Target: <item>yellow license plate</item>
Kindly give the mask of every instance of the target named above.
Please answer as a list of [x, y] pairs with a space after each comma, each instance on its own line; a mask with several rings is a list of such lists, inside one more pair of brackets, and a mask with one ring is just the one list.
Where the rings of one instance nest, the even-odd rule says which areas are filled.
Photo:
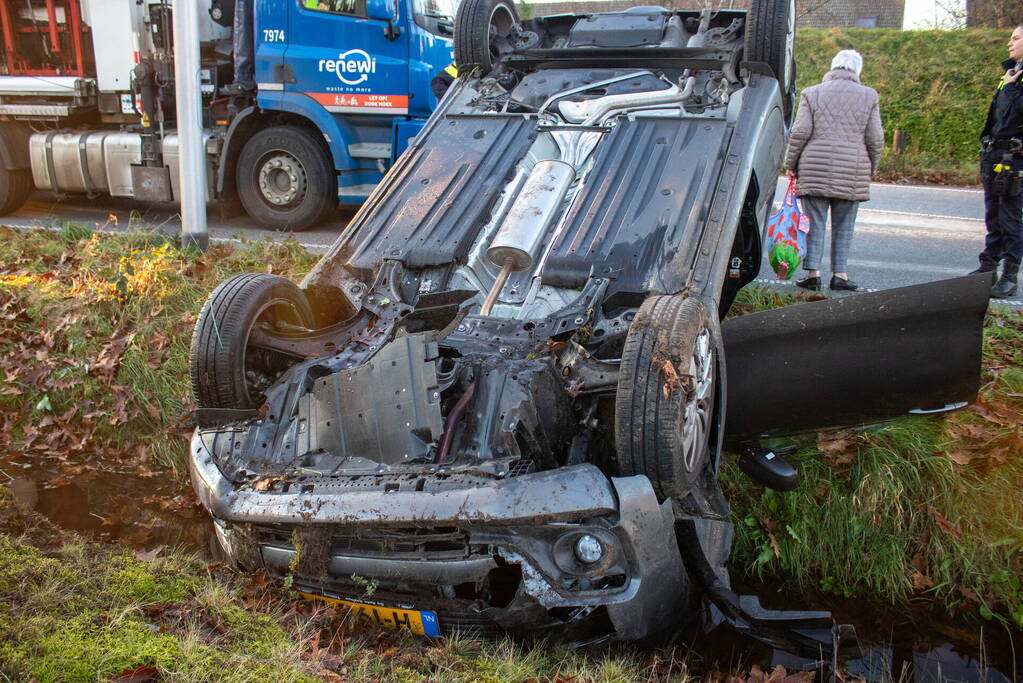
[[351, 609], [359, 621], [364, 621], [380, 627], [394, 629], [404, 628], [418, 634], [430, 637], [440, 637], [438, 617], [434, 612], [391, 607], [380, 604], [333, 598], [300, 592], [301, 597], [311, 600], [319, 600], [331, 605], [343, 605]]

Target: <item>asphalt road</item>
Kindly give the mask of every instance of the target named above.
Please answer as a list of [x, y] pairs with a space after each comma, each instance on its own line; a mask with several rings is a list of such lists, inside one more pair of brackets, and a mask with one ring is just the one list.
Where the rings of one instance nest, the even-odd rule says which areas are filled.
[[[976, 266], [976, 257], [982, 247], [984, 235], [982, 191], [976, 189], [874, 184], [871, 189], [872, 201], [861, 205], [849, 268], [850, 277], [868, 289], [884, 289], [938, 280], [965, 274]], [[180, 230], [179, 217], [174, 207], [149, 205], [133, 201], [107, 198], [90, 202], [82, 198], [58, 200], [45, 193], [39, 193], [15, 215], [0, 218], [0, 224], [46, 227], [62, 221], [70, 221], [105, 229], [123, 229], [128, 226], [157, 227], [170, 231]], [[211, 211], [210, 222], [211, 236], [216, 239], [257, 238], [276, 234], [253, 227], [252, 221], [244, 215], [222, 220]], [[294, 235], [312, 251], [323, 251], [333, 242], [350, 215], [339, 213], [319, 228]], [[761, 283], [778, 285], [766, 261], [761, 272]], [[1023, 308], [1023, 295], [1005, 302], [1012, 307]], [[778, 182], [777, 202], [781, 200], [787, 181], [783, 179]], [[831, 274], [826, 256], [824, 265], [825, 277]], [[795, 289], [793, 285], [785, 283], [778, 286]]]
[[[869, 289], [884, 289], [939, 280], [966, 274], [977, 266], [977, 256], [983, 247], [985, 228], [983, 220], [983, 193], [980, 189], [903, 185], [871, 184], [871, 201], [860, 205], [849, 268], [850, 279]], [[774, 283], [773, 274], [765, 259], [761, 272], [761, 283]], [[830, 278], [830, 234], [823, 267], [824, 277]], [[1002, 302], [1014, 308], [1023, 308], [1023, 295]], [[780, 178], [775, 201], [780, 203], [788, 181]]]

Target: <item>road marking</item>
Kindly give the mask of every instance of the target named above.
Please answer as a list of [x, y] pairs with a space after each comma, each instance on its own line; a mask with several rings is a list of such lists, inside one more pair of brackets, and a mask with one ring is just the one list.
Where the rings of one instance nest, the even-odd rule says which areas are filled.
[[961, 221], [969, 221], [984, 224], [984, 218], [978, 218], [937, 214], [933, 214], [914, 212], [901, 211], [886, 209], [871, 209], [863, 208], [860, 213], [867, 213], [890, 214], [940, 219], [947, 219]]
[[959, 187], [907, 185], [888, 183], [871, 183], [871, 188], [890, 188], [902, 190], [916, 190], [934, 192], [954, 192], [983, 195], [983, 189], [963, 188]]

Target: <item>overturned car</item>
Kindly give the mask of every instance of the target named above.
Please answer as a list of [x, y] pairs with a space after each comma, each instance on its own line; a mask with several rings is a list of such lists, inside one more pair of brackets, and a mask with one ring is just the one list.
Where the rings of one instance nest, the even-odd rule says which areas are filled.
[[761, 232], [772, 200], [793, 100], [793, 1], [753, 0], [750, 11], [684, 12], [649, 6], [612, 14], [565, 15], [520, 21], [508, 0], [462, 0], [455, 29], [460, 74], [433, 117], [301, 287], [268, 273], [233, 276], [213, 291], [197, 322], [191, 356], [192, 383], [199, 406], [189, 462], [195, 491], [213, 518], [220, 545], [239, 565], [288, 576], [306, 594], [346, 601], [372, 618], [434, 636], [456, 630], [635, 639], [693, 621], [710, 600], [718, 614], [778, 641], [830, 626], [825, 614], [769, 613], [730, 592], [726, 569], [733, 531], [716, 476], [726, 441], [740, 447], [745, 470], [769, 486], [791, 487], [796, 473], [758, 444], [764, 436], [954, 407], [975, 397], [979, 380], [981, 324], [990, 283], [982, 277], [808, 304], [721, 322], [736, 294], [759, 272]]

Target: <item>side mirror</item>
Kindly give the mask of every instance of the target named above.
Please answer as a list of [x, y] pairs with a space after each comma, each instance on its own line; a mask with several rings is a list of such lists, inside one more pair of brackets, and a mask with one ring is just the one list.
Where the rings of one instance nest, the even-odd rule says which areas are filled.
[[394, 0], [367, 0], [366, 10], [368, 18], [390, 22], [395, 20], [396, 16], [396, 9]]

